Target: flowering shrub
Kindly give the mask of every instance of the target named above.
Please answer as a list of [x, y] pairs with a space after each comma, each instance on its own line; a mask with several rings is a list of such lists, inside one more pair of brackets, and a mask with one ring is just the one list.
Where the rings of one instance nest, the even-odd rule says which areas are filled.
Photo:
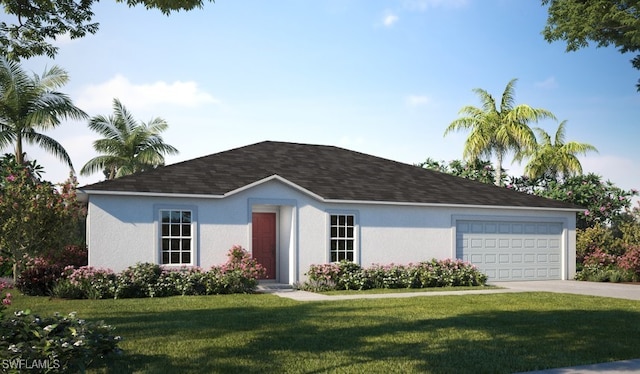
[[634, 246], [629, 246], [625, 254], [619, 257], [618, 262], [619, 267], [632, 273], [632, 278], [637, 282], [640, 278], [640, 245], [636, 245]]
[[62, 251], [48, 251], [41, 256], [35, 257], [24, 255], [21, 261], [25, 267], [16, 281], [16, 287], [25, 294], [29, 295], [38, 296], [49, 295], [56, 284], [63, 276], [65, 271], [69, 266], [74, 267], [79, 267], [87, 265], [87, 249], [83, 246], [66, 246]]
[[585, 255], [583, 262], [583, 265], [588, 266], [604, 268], [614, 266], [616, 265], [618, 258], [617, 256], [604, 252], [600, 248], [596, 248], [592, 253]]
[[457, 286], [480, 286], [486, 284], [487, 276], [480, 272], [474, 265], [458, 260], [434, 260], [417, 264], [399, 265], [395, 264], [383, 265], [375, 264], [368, 268], [361, 268], [356, 264], [344, 261], [339, 263], [316, 265], [311, 265], [307, 273], [308, 281], [302, 284], [301, 288], [313, 291], [317, 291], [334, 289], [341, 290], [362, 290], [376, 288], [419, 288]]
[[129, 267], [120, 273], [116, 278], [114, 296], [116, 298], [138, 298], [151, 297], [155, 296], [156, 292], [155, 288], [162, 272], [162, 269], [159, 265], [150, 263], [139, 263]]
[[[2, 317], [2, 312], [9, 304], [10, 306], [12, 301], [12, 297], [11, 293], [6, 292], [2, 300], [2, 304], [0, 304], [0, 317]], [[0, 282], [0, 296], [1, 298], [1, 293], [6, 289], [10, 287], [4, 282]]]
[[83, 266], [76, 269], [72, 266], [68, 266], [64, 269], [62, 277], [52, 289], [52, 295], [59, 298], [82, 299], [101, 299], [114, 297], [116, 275], [109, 269], [101, 269], [87, 266]]
[[100, 269], [86, 266], [75, 269], [71, 266], [66, 268], [61, 272], [62, 276], [51, 288], [51, 295], [62, 298], [87, 298], [91, 299], [116, 298], [164, 297], [182, 295], [193, 295], [243, 293], [251, 293], [257, 285], [259, 278], [265, 276], [265, 269], [240, 246], [233, 246], [228, 253], [228, 261], [220, 266], [214, 266], [206, 272], [197, 267], [166, 268], [156, 264], [146, 263], [138, 263], [117, 274], [108, 269]]
[[20, 365], [37, 363], [43, 372], [84, 372], [89, 367], [106, 363], [108, 357], [121, 352], [117, 343], [122, 339], [112, 334], [114, 328], [102, 322], [91, 322], [77, 318], [75, 312], [65, 316], [57, 314], [52, 317], [42, 318], [33, 314], [28, 310], [16, 312], [12, 317], [3, 318], [0, 322], [0, 352], [4, 363]]

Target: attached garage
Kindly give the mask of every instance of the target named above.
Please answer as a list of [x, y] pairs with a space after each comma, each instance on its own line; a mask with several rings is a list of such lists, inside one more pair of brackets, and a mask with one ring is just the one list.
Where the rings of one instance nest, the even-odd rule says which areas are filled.
[[561, 222], [510, 221], [458, 220], [456, 224], [456, 257], [475, 264], [481, 271], [488, 275], [490, 281], [545, 280], [562, 280], [563, 248], [563, 235], [565, 225]]

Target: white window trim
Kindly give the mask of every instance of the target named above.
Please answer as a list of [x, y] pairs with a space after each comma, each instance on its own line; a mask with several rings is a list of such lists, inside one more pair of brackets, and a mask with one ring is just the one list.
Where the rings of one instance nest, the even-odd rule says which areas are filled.
[[326, 210], [326, 217], [326, 263], [333, 263], [331, 260], [331, 216], [336, 215], [350, 215], [354, 217], [354, 230], [353, 263], [360, 264], [360, 226], [359, 211], [353, 210]]
[[[200, 261], [198, 221], [197, 207], [192, 205], [154, 205], [154, 218], [155, 236], [156, 240], [154, 248], [156, 255], [156, 263], [163, 267], [172, 268], [177, 268], [186, 266], [191, 267], [200, 266]], [[163, 264], [162, 259], [162, 211], [191, 211], [191, 243], [190, 256], [191, 262], [188, 264], [184, 263], [176, 264]]]

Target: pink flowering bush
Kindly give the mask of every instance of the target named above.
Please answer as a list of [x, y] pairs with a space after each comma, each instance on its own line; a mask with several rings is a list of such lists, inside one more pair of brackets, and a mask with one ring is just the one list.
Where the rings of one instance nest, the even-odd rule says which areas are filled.
[[87, 266], [83, 266], [76, 269], [72, 266], [67, 266], [64, 270], [61, 278], [55, 285], [52, 290], [52, 295], [59, 298], [80, 299], [100, 299], [111, 298], [114, 296], [116, 275], [109, 269], [104, 269]]
[[640, 245], [633, 246], [629, 246], [624, 254], [618, 258], [618, 266], [623, 269], [629, 271], [632, 275], [632, 280], [636, 281], [640, 280]]
[[[2, 304], [0, 306], [0, 317], [2, 317], [2, 312], [7, 306], [11, 305], [12, 299], [12, 294], [7, 292], [2, 300]], [[9, 288], [9, 286], [4, 282], [0, 281], [0, 298], [4, 290]]]
[[239, 246], [233, 246], [228, 253], [228, 260], [224, 265], [214, 266], [207, 272], [198, 267], [187, 266], [177, 267], [165, 267], [150, 263], [138, 263], [117, 274], [108, 269], [102, 269], [86, 266], [76, 268], [67, 266], [61, 273], [61, 277], [53, 287], [51, 294], [56, 297], [65, 298], [87, 298], [92, 299], [162, 297], [184, 295], [224, 294], [237, 293], [250, 293], [256, 288], [259, 278], [264, 277], [265, 269], [246, 250]]
[[205, 277], [207, 284], [207, 294], [251, 293], [257, 287], [258, 279], [264, 277], [266, 273], [266, 269], [260, 264], [241, 246], [235, 245], [228, 251], [228, 261], [220, 267], [216, 266], [212, 267]]
[[21, 272], [16, 282], [16, 287], [25, 294], [29, 295], [38, 296], [49, 295], [56, 284], [63, 276], [66, 267], [79, 267], [87, 265], [88, 254], [85, 246], [75, 246], [71, 245], [65, 247], [61, 250], [55, 251], [47, 251], [40, 256], [32, 257], [25, 254], [21, 261], [24, 265], [25, 269]]
[[339, 263], [315, 265], [311, 265], [307, 274], [308, 280], [299, 287], [311, 291], [340, 290], [361, 290], [377, 288], [386, 288], [390, 289], [407, 288], [445, 287], [456, 286], [481, 286], [486, 284], [487, 276], [479, 271], [475, 266], [458, 259], [454, 260], [450, 259], [441, 260], [431, 259], [433, 260], [407, 265], [391, 264], [385, 265], [375, 264], [367, 268], [362, 268], [356, 264], [344, 261]]

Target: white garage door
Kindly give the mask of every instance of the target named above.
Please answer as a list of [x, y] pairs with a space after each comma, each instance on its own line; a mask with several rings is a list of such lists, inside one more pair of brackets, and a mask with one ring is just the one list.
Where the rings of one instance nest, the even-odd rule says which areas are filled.
[[562, 275], [561, 266], [562, 231], [563, 227], [562, 223], [530, 222], [476, 221], [457, 221], [456, 228], [456, 257], [476, 265], [483, 272], [488, 275], [490, 281], [544, 280], [561, 279]]

